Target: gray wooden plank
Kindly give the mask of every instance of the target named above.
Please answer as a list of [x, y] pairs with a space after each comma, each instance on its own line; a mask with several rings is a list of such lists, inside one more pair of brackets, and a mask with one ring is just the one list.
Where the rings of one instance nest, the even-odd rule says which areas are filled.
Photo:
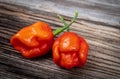
[[[15, 78], [29, 78], [60, 79], [81, 79], [94, 79], [92, 78], [99, 79], [119, 79], [120, 77], [120, 13], [119, 9], [120, 7], [119, 3], [120, 4], [119, 0], [106, 0], [102, 1], [96, 0], [81, 0], [77, 1], [67, 0], [62, 1], [50, 0], [52, 1], [46, 0], [29, 0], [31, 1], [25, 0], [1, 0], [0, 3], [0, 45], [0, 54], [1, 52], [0, 59], [1, 69], [0, 76], [7, 75], [4, 73], [8, 73], [8, 75], [4, 78], [10, 78], [8, 77]], [[71, 70], [69, 70], [63, 69], [55, 65], [52, 60], [51, 52], [45, 56], [31, 60], [26, 59], [21, 56], [17, 51], [13, 49], [9, 42], [10, 37], [24, 26], [29, 25], [37, 21], [44, 21], [50, 24], [53, 30], [64, 25], [60, 22], [60, 21], [56, 15], [58, 14], [62, 14], [68, 22], [72, 16], [73, 18], [73, 12], [77, 9], [79, 12], [79, 17], [77, 21], [70, 27], [71, 31], [75, 32], [80, 35], [84, 37], [86, 39], [90, 46], [87, 63], [86, 63], [85, 67], [81, 68], [75, 68]], [[19, 73], [24, 73], [22, 74]]]
[[71, 16], [72, 18], [73, 14], [73, 11], [74, 13], [77, 9], [80, 14], [79, 13], [79, 18], [95, 21], [97, 21], [108, 24], [113, 25], [116, 27], [119, 27], [120, 25], [120, 13], [119, 15], [120, 9], [120, 1], [118, 0], [101, 0], [103, 1], [95, 0], [80, 0], [76, 1], [68, 0], [49, 0], [51, 1], [47, 0], [1, 0], [1, 2], [5, 2], [21, 5], [35, 9], [41, 10], [49, 12], [63, 14], [67, 16]]

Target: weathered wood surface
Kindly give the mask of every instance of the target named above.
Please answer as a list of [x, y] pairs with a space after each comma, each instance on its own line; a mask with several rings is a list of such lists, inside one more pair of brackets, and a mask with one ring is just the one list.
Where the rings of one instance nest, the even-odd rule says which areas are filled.
[[[120, 0], [73, 0], [22, 0], [0, 0], [0, 79], [17, 79], [19, 78], [24, 79], [24, 78], [31, 79], [120, 79]], [[86, 39], [90, 46], [90, 48], [86, 65], [82, 68], [74, 68], [71, 70], [66, 70], [61, 68], [57, 66], [53, 63], [52, 58], [51, 52], [49, 52], [46, 56], [37, 58], [32, 60], [29, 60], [24, 58], [18, 53], [12, 47], [9, 42], [10, 37], [24, 26], [29, 25], [37, 21], [44, 21], [50, 24], [53, 30], [54, 29], [55, 29], [62, 26], [63, 25], [60, 21], [56, 15], [60, 14], [64, 16], [69, 21], [71, 17], [73, 17], [74, 13], [77, 9], [79, 12], [79, 17], [77, 21], [72, 25], [70, 29], [78, 34], [83, 36]]]

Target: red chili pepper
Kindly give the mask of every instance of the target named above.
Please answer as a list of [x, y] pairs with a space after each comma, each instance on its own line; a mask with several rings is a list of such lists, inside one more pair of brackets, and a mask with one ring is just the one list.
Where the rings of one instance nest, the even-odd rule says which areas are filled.
[[16, 50], [20, 51], [22, 55], [26, 58], [32, 58], [44, 55], [45, 54], [50, 50], [54, 41], [54, 36], [51, 29], [49, 25], [43, 22], [38, 22], [36, 23], [35, 23], [32, 25], [22, 28], [18, 33], [13, 36], [12, 37], [10, 41], [10, 42], [14, 47]]
[[47, 24], [44, 22], [38, 22], [31, 25], [23, 28], [14, 35], [11, 37], [10, 42], [16, 50], [17, 50], [26, 58], [33, 58], [44, 55], [51, 49], [54, 41], [54, 36], [60, 33], [69, 27], [74, 21], [72, 21], [71, 24], [58, 29], [52, 32], [51, 27]]
[[86, 62], [87, 57], [88, 53], [88, 48], [89, 48], [87, 43], [83, 38], [79, 36], [75, 33], [71, 32], [65, 32], [62, 36], [58, 37], [56, 41], [54, 43], [52, 48], [53, 54], [53, 59], [56, 64], [68, 69], [72, 68], [73, 67], [82, 67]]
[[[65, 33], [56, 39], [53, 45], [52, 50], [54, 63], [58, 65], [67, 69], [70, 69], [74, 67], [80, 67], [84, 66], [84, 65], [86, 62], [87, 57], [88, 53], [89, 46], [88, 45], [86, 41], [81, 37], [76, 34], [77, 33], [71, 32], [65, 32]], [[67, 24], [61, 16], [59, 16], [59, 17], [64, 24], [64, 25], [68, 25]]]

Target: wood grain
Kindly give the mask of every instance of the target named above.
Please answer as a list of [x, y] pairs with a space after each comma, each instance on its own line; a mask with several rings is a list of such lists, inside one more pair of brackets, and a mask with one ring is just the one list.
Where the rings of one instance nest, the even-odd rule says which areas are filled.
[[[74, 0], [76, 1], [70, 0], [59, 0], [61, 1], [55, 0], [5, 0], [1, 0], [0, 3], [0, 78], [5, 79], [9, 78], [12, 79], [19, 79], [17, 78], [26, 79], [119, 79], [120, 77], [120, 1], [118, 0], [78, 0], [80, 1]], [[64, 26], [58, 18], [56, 14], [60, 14], [65, 17], [65, 19], [69, 22], [71, 18], [76, 10], [78, 10], [79, 14], [79, 18], [78, 19], [70, 28], [70, 30], [84, 37], [89, 44], [90, 48], [86, 65], [82, 68], [74, 68], [70, 70], [63, 69], [55, 65], [52, 60], [52, 56], [51, 51], [46, 55], [32, 60], [29, 60], [22, 57], [17, 51], [13, 49], [9, 42], [10, 37], [23, 27], [31, 24], [37, 21], [42, 21], [46, 22], [54, 29]]]

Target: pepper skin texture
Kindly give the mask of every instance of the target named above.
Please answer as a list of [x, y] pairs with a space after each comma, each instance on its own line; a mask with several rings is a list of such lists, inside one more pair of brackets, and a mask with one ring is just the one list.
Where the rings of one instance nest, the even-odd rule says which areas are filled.
[[44, 22], [37, 22], [29, 26], [27, 26], [21, 29], [21, 30], [11, 37], [10, 42], [16, 50], [17, 50], [26, 58], [33, 58], [44, 55], [50, 50], [53, 44], [54, 40], [54, 36], [51, 29], [49, 25]]
[[65, 33], [56, 39], [53, 45], [52, 50], [53, 57], [54, 63], [64, 68], [69, 69], [73, 68], [74, 67], [81, 67], [85, 65], [87, 59], [88, 51], [89, 47], [86, 41], [81, 37], [76, 34], [77, 33], [71, 32], [65, 32]]

